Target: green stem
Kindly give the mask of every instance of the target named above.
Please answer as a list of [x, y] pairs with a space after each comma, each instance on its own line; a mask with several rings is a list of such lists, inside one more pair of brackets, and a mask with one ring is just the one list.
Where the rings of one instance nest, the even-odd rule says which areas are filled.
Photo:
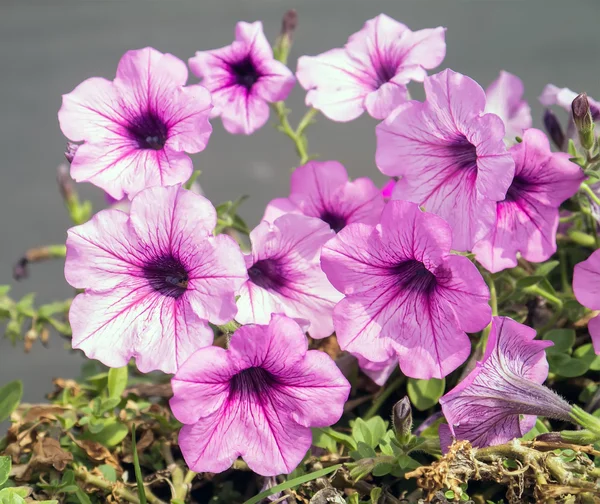
[[580, 190], [585, 193], [588, 197], [598, 205], [600, 206], [600, 199], [594, 192], [589, 185], [587, 185], [584, 181], [580, 186]]
[[279, 129], [295, 143], [296, 151], [300, 159], [300, 165], [303, 165], [309, 161], [310, 157], [307, 151], [307, 143], [304, 133], [309, 124], [317, 113], [316, 109], [311, 109], [305, 114], [296, 130], [293, 129], [287, 117], [289, 112], [285, 106], [285, 102], [281, 101], [273, 104], [273, 107], [279, 119]]
[[571, 286], [568, 281], [567, 263], [568, 259], [567, 255], [565, 250], [561, 248], [558, 253], [559, 257], [561, 280], [561, 285], [562, 291], [566, 294], [572, 293]]
[[[489, 303], [491, 307], [492, 311], [492, 316], [498, 316], [498, 302], [497, 291], [493, 277], [493, 275], [486, 275], [485, 278], [487, 284], [490, 292], [490, 299]], [[492, 322], [482, 331], [480, 342], [480, 348], [484, 353], [487, 344], [487, 340], [489, 336], [492, 326]]]
[[371, 406], [362, 419], [367, 420], [373, 417], [377, 413], [379, 409], [386, 400], [403, 384], [405, 380], [405, 376], [402, 375], [397, 378], [388, 385], [383, 391], [383, 392], [376, 397]]
[[313, 121], [314, 117], [318, 114], [318, 110], [314, 109], [315, 108], [310, 108], [305, 114], [300, 121], [296, 130], [296, 134], [302, 136], [307, 128]]
[[535, 285], [524, 288], [523, 291], [530, 294], [542, 297], [550, 303], [554, 305], [560, 312], [563, 307], [563, 302], [559, 298], [548, 292], [543, 289], [537, 285]]

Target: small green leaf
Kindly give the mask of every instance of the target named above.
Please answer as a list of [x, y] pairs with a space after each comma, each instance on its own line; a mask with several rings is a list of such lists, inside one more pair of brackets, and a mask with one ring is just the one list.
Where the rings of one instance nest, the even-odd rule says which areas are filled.
[[382, 489], [379, 487], [373, 487], [370, 492], [370, 496], [371, 504], [378, 504], [378, 502], [382, 492]]
[[0, 459], [0, 487], [8, 480], [10, 473], [12, 465], [11, 461], [11, 457], [7, 456], [2, 456]]
[[424, 411], [434, 406], [443, 394], [445, 389], [445, 379], [440, 380], [433, 378], [429, 380], [424, 380], [409, 378], [407, 385], [407, 389], [409, 397], [414, 406], [420, 411]]
[[371, 432], [369, 426], [365, 421], [360, 418], [356, 418], [352, 426], [352, 436], [357, 443], [364, 443], [370, 446], [373, 446], [373, 440]]
[[129, 367], [125, 366], [120, 368], [111, 368], [108, 373], [108, 386], [109, 398], [116, 398], [120, 399], [127, 385], [128, 377], [128, 368]]
[[116, 469], [112, 466], [107, 464], [103, 464], [103, 465], [98, 466], [98, 468], [102, 473], [105, 478], [106, 479], [111, 482], [116, 482], [117, 480], [117, 474]]
[[371, 434], [371, 438], [372, 442], [370, 446], [374, 449], [376, 447], [386, 434], [388, 423], [382, 418], [378, 416], [374, 416], [365, 422]]
[[516, 285], [516, 290], [520, 291], [528, 287], [530, 287], [536, 285], [542, 281], [544, 277], [540, 276], [530, 276], [522, 278], [521, 278], [517, 280]]
[[451, 490], [447, 490], [444, 494], [445, 498], [449, 500], [454, 500], [455, 498], [455, 492]]
[[7, 419], [18, 406], [21, 400], [23, 392], [23, 386], [21, 380], [15, 380], [0, 388], [0, 423]]
[[7, 488], [0, 491], [0, 504], [26, 504], [24, 498], [19, 495], [14, 488]]
[[394, 470], [394, 466], [392, 464], [388, 463], [380, 463], [376, 464], [371, 472], [372, 475], [376, 477], [380, 477], [385, 476], [389, 474]]
[[147, 504], [147, 500], [145, 492], [144, 484], [139, 461], [139, 456], [137, 451], [136, 440], [136, 427], [137, 426], [133, 425], [132, 430], [132, 448], [134, 469], [137, 486], [138, 496], [140, 504]]
[[568, 142], [568, 147], [567, 151], [571, 157], [575, 157], [579, 155], [578, 154], [577, 149], [573, 140], [574, 139], [569, 139]]
[[92, 503], [90, 499], [84, 491], [79, 487], [78, 486], [78, 490], [75, 493], [75, 495], [79, 501], [80, 504], [92, 504]]
[[564, 356], [568, 358], [560, 364], [556, 369], [555, 372], [561, 376], [567, 378], [571, 378], [581, 376], [587, 372], [589, 368], [589, 362], [584, 359]]
[[544, 335], [543, 339], [552, 341], [554, 345], [546, 349], [547, 354], [551, 355], [559, 353], [570, 353], [571, 349], [575, 342], [576, 336], [575, 330], [571, 329], [554, 329], [549, 331]]
[[334, 454], [337, 450], [337, 445], [335, 439], [328, 435], [326, 431], [322, 428], [312, 428], [312, 444], [317, 447], [325, 449]]
[[117, 445], [128, 435], [128, 428], [123, 424], [119, 422], [113, 417], [105, 420], [104, 427], [100, 432], [96, 433], [87, 432], [81, 437], [84, 439], [98, 442], [108, 447], [112, 447]]
[[536, 269], [534, 275], [541, 277], [546, 277], [561, 263], [555, 260], [553, 261], [548, 261], [539, 265]]

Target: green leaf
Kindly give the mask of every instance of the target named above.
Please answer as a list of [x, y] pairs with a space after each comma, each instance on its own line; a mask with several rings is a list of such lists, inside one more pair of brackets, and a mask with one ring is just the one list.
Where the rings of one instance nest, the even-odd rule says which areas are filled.
[[139, 462], [139, 456], [137, 451], [136, 440], [136, 428], [135, 423], [132, 427], [132, 445], [133, 461], [138, 494], [140, 504], [147, 504], [147, 500], [143, 483], [143, 479]]
[[556, 365], [552, 366], [555, 370], [556, 373], [565, 378], [571, 378], [581, 376], [588, 371], [590, 363], [585, 359], [560, 355], [552, 356], [552, 361], [554, 361], [556, 357], [566, 357], [566, 359], [562, 359], [562, 361], [557, 367]]
[[257, 504], [265, 498], [280, 492], [293, 488], [331, 473], [341, 468], [343, 464], [338, 464], [289, 480], [264, 491], [244, 502], [243, 504]]
[[328, 435], [326, 431], [322, 428], [312, 428], [312, 444], [317, 447], [325, 449], [334, 454], [337, 450], [337, 445], [335, 439]]
[[351, 450], [356, 450], [357, 444], [355, 440], [350, 436], [336, 431], [330, 427], [317, 429], [322, 431], [333, 439], [337, 442], [342, 444]]
[[376, 477], [380, 477], [385, 476], [391, 473], [394, 469], [394, 465], [384, 462], [385, 463], [380, 463], [376, 464], [371, 472], [372, 475]]
[[359, 445], [361, 442], [373, 447], [377, 445], [373, 445], [373, 438], [369, 426], [365, 421], [360, 418], [354, 420], [352, 427], [352, 436]]
[[371, 434], [372, 442], [370, 446], [374, 449], [384, 437], [387, 431], [388, 423], [382, 418], [378, 416], [374, 416], [365, 422]]
[[455, 492], [451, 490], [447, 490], [444, 494], [445, 498], [449, 500], [454, 500], [455, 498]]
[[120, 399], [127, 385], [128, 377], [128, 368], [129, 367], [125, 366], [120, 368], [111, 368], [108, 373], [108, 390], [110, 398], [116, 398]]
[[112, 466], [107, 464], [103, 464], [103, 465], [98, 466], [98, 468], [102, 473], [104, 477], [104, 478], [113, 483], [117, 481], [117, 474], [116, 469]]
[[370, 492], [370, 496], [371, 504], [378, 504], [378, 502], [382, 492], [382, 489], [379, 487], [373, 487]]
[[521, 278], [517, 280], [516, 285], [516, 290], [519, 291], [532, 286], [536, 285], [542, 281], [544, 277], [540, 276], [529, 276], [527, 277]]
[[433, 378], [429, 380], [425, 380], [408, 378], [407, 389], [409, 397], [413, 405], [420, 411], [424, 411], [434, 406], [443, 394], [445, 389], [445, 379], [440, 380]]
[[536, 269], [534, 275], [541, 277], [546, 277], [561, 263], [555, 260], [553, 261], [548, 261], [539, 265]]
[[21, 380], [15, 380], [0, 388], [0, 423], [7, 419], [18, 406], [21, 400], [23, 392], [23, 386]]
[[122, 423], [118, 422], [116, 418], [112, 417], [107, 419], [104, 423], [104, 427], [100, 432], [96, 433], [87, 432], [81, 437], [84, 439], [98, 442], [108, 447], [112, 447], [117, 445], [128, 435], [128, 428]]
[[0, 504], [25, 504], [25, 500], [18, 494], [14, 488], [7, 488], [0, 491]]
[[543, 337], [544, 340], [549, 340], [555, 343], [554, 345], [546, 349], [547, 354], [550, 355], [562, 353], [570, 353], [571, 349], [575, 342], [576, 336], [575, 330], [571, 329], [554, 329], [547, 332]]
[[80, 504], [92, 504], [92, 503], [90, 499], [84, 491], [79, 487], [78, 486], [78, 490], [75, 493], [75, 495], [79, 501]]
[[0, 459], [0, 487], [8, 480], [10, 473], [12, 465], [11, 461], [11, 457], [7, 456], [2, 456]]

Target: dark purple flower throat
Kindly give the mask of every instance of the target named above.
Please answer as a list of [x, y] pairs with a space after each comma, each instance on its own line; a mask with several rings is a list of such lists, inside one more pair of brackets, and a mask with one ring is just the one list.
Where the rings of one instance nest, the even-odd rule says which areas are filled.
[[278, 290], [285, 286], [286, 281], [283, 273], [281, 264], [275, 259], [264, 259], [258, 261], [248, 269], [248, 274], [250, 281], [259, 287], [269, 290], [277, 291]]
[[164, 121], [155, 113], [148, 109], [146, 112], [134, 118], [129, 120], [125, 127], [130, 138], [135, 141], [140, 149], [162, 150], [168, 138], [168, 128]]
[[144, 265], [142, 269], [143, 275], [148, 281], [151, 287], [162, 295], [174, 298], [178, 298], [184, 294], [187, 289], [189, 281], [188, 272], [180, 261], [171, 256], [165, 256], [153, 260]]
[[256, 68], [252, 59], [249, 55], [243, 59], [235, 63], [231, 63], [230, 67], [235, 79], [235, 83], [246, 88], [248, 90], [250, 90], [254, 84], [258, 81], [261, 75]]

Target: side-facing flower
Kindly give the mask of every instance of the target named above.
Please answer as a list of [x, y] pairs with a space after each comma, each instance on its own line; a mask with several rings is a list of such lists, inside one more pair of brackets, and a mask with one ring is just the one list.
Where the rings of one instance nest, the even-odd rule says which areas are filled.
[[230, 321], [236, 314], [235, 292], [247, 277], [242, 253], [235, 241], [226, 235], [212, 236], [216, 222], [216, 211], [207, 199], [176, 186], [148, 188], [133, 198], [129, 214], [116, 209], [101, 210], [89, 222], [68, 230], [65, 276], [70, 285], [86, 291], [74, 298], [69, 314], [73, 335], [73, 347], [111, 367], [125, 366], [133, 356], [141, 372], [158, 370], [172, 374], [196, 349], [212, 344], [213, 333], [206, 321], [220, 324]]
[[271, 222], [285, 213], [299, 213], [320, 219], [327, 223], [331, 228], [336, 233], [352, 222], [377, 223], [384, 204], [381, 192], [369, 178], [358, 178], [350, 183], [346, 169], [337, 161], [311, 161], [295, 170], [291, 176], [290, 193], [289, 198], [279, 198], [271, 201], [267, 206], [263, 219]]
[[397, 108], [384, 122], [377, 126], [377, 141], [376, 164], [385, 175], [401, 177], [395, 188], [393, 198], [408, 200], [424, 206], [426, 210], [439, 215], [449, 223], [453, 232], [453, 248], [461, 251], [470, 250], [475, 242], [484, 237], [493, 225], [495, 218], [495, 202], [504, 199], [514, 173], [514, 163], [504, 144], [504, 126], [502, 120], [494, 114], [485, 114], [485, 92], [474, 80], [450, 70], [446, 70], [424, 80], [426, 99], [424, 103], [413, 101]]
[[423, 81], [427, 70], [437, 67], [446, 55], [445, 28], [425, 29], [413, 32], [408, 27], [384, 14], [380, 15], [366, 22], [362, 30], [352, 35], [343, 49], [333, 49], [316, 56], [304, 56], [298, 59], [297, 75], [299, 82], [307, 91], [306, 104], [315, 108], [334, 121], [350, 121], [361, 115], [365, 109], [375, 119], [383, 119], [398, 105], [407, 99], [407, 84], [411, 81]]
[[522, 436], [532, 428], [538, 416], [570, 421], [571, 406], [552, 391], [542, 385], [548, 375], [548, 365], [544, 349], [553, 344], [549, 340], [535, 340], [535, 330], [505, 317], [495, 317], [488, 340], [485, 355], [472, 372], [451, 391], [439, 400], [452, 434], [456, 439], [468, 440], [476, 447], [501, 444]]
[[559, 208], [562, 202], [576, 194], [584, 177], [582, 170], [569, 160], [570, 156], [565, 153], [552, 153], [546, 134], [536, 129], [528, 129], [523, 136], [522, 143], [516, 144], [509, 150], [515, 162], [515, 175], [504, 199], [496, 204], [496, 223], [487, 236], [474, 245], [473, 251], [478, 261], [491, 272], [497, 272], [517, 265], [517, 252], [527, 260], [533, 262], [543, 262], [556, 252], [556, 236], [559, 220]]
[[531, 110], [527, 102], [523, 99], [524, 89], [522, 81], [516, 76], [503, 70], [500, 73], [497, 79], [491, 83], [485, 91], [486, 95], [486, 103], [485, 112], [497, 114], [503, 121], [505, 126], [505, 141], [510, 144], [514, 143], [517, 136], [522, 136], [523, 132], [532, 126], [532, 121]]
[[192, 161], [186, 153], [196, 153], [205, 149], [212, 129], [208, 119], [212, 106], [209, 92], [200, 85], [185, 86], [188, 75], [186, 64], [171, 54], [164, 54], [150, 47], [129, 51], [120, 60], [114, 81], [93, 77], [83, 82], [70, 93], [63, 96], [63, 103], [58, 115], [62, 131], [70, 140], [84, 143], [78, 147], [71, 162], [71, 176], [78, 182], [88, 181], [101, 188], [118, 200], [126, 196], [131, 197], [146, 187], [180, 184], [189, 179], [193, 170]]
[[307, 340], [297, 322], [281, 315], [273, 315], [268, 325], [251, 325], [240, 328], [232, 336], [228, 350], [216, 347], [209, 347], [198, 350], [179, 370], [172, 381], [174, 395], [169, 404], [175, 417], [184, 424], [179, 435], [179, 445], [188, 466], [196, 472], [220, 472], [229, 468], [237, 457], [241, 456], [255, 473], [267, 476], [290, 473], [301, 461], [311, 445], [312, 439], [310, 427], [327, 427], [338, 421], [350, 391], [350, 385], [330, 357], [322, 352], [308, 349]]
[[333, 237], [334, 233], [324, 221], [315, 218], [297, 214], [290, 213], [277, 218], [272, 224], [264, 221], [251, 232], [252, 253], [245, 256], [248, 273], [248, 279], [239, 290], [237, 321], [243, 324], [255, 323], [260, 324], [268, 323], [273, 313], [282, 313], [289, 317], [303, 320], [309, 323], [308, 331], [313, 338], [325, 338], [333, 333], [332, 315], [334, 306], [342, 296], [329, 282], [321, 269], [320, 260], [322, 246]]
[[220, 116], [225, 129], [232, 134], [250, 134], [260, 128], [267, 122], [269, 115], [269, 103], [285, 100], [295, 84], [294, 75], [284, 64], [274, 59], [272, 50], [263, 32], [262, 22], [258, 21], [253, 23], [240, 22], [236, 24], [235, 39], [231, 45], [218, 49], [197, 52], [195, 56], [189, 59], [190, 68], [195, 75], [202, 79], [201, 84], [211, 92], [214, 106], [212, 117]]
[[[578, 264], [574, 267], [573, 280], [573, 289], [576, 299], [584, 306], [592, 310], [600, 310], [600, 250], [596, 250], [588, 259]], [[588, 328], [596, 354], [600, 354], [600, 316], [596, 316], [588, 322]]]
[[323, 247], [322, 266], [332, 284], [346, 296], [334, 309], [334, 324], [340, 347], [369, 361], [383, 363], [395, 355], [404, 374], [417, 378], [443, 378], [466, 360], [470, 353], [471, 346], [466, 332], [475, 332], [484, 328], [490, 321], [489, 292], [483, 279], [472, 262], [466, 257], [450, 254], [452, 237], [450, 227], [438, 216], [421, 211], [416, 204], [402, 201], [391, 201], [385, 206], [379, 225], [350, 224]]
[[[556, 105], [562, 108], [568, 112], [571, 112], [572, 104], [573, 101], [579, 94], [568, 88], [560, 88], [552, 84], [547, 84], [541, 94], [538, 98], [541, 104], [547, 107]], [[600, 118], [600, 102], [588, 97], [590, 108], [594, 121], [598, 121]]]

